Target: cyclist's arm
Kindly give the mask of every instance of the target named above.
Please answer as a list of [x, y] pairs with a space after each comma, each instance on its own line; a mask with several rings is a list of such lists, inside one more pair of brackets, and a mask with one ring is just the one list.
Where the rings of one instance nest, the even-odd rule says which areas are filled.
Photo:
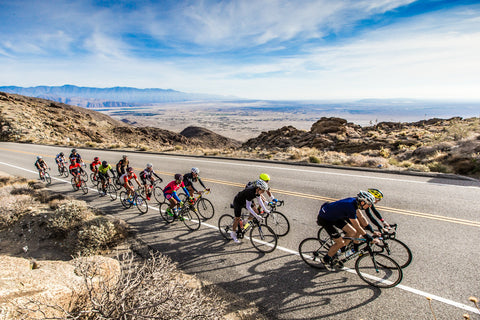
[[267, 209], [264, 202], [261, 197], [262, 196], [259, 196], [257, 197], [258, 201], [263, 209], [264, 212], [269, 213], [270, 213], [269, 209]]
[[369, 220], [380, 230], [384, 227], [372, 216], [372, 213], [369, 207], [365, 211], [366, 214]]
[[186, 194], [188, 198], [189, 197], [191, 196], [188, 190], [184, 185], [182, 188]]
[[[198, 179], [198, 181], [203, 188], [206, 189], [208, 188], [204, 185], [204, 184], [202, 180], [201, 181], [200, 177], [196, 178]], [[196, 191], [197, 191], [195, 188], [193, 189]], [[193, 184], [192, 185], [193, 187]]]
[[350, 218], [349, 220], [354, 228], [359, 232], [361, 236], [366, 237], [364, 238], [368, 237], [366, 232], [361, 226], [358, 220], [359, 219], [354, 219]]
[[173, 191], [171, 194], [174, 199], [178, 202], [180, 202], [178, 203], [182, 202], [178, 196], [176, 192], [177, 191]]
[[160, 182], [163, 182], [163, 179], [154, 172], [152, 173], [158, 180], [159, 178]]
[[246, 200], [246, 207], [248, 210], [256, 219], [261, 221], [263, 219], [253, 210], [252, 206], [252, 202], [248, 200]]

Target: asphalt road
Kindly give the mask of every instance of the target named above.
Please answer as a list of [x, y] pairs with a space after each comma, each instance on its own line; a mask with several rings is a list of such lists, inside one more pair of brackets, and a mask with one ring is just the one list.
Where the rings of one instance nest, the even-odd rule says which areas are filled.
[[[131, 224], [150, 246], [171, 257], [185, 271], [222, 287], [258, 304], [263, 312], [274, 319], [434, 319], [426, 297], [430, 297], [437, 319], [460, 319], [464, 313], [469, 313], [473, 319], [480, 319], [480, 314], [467, 299], [472, 295], [480, 298], [479, 260], [480, 244], [480, 185], [478, 181], [406, 175], [245, 161], [79, 149], [79, 153], [88, 163], [95, 156], [116, 163], [123, 154], [128, 154], [132, 165], [138, 172], [148, 162], [152, 162], [156, 171], [164, 180], [164, 184], [170, 181], [174, 173], [187, 173], [192, 166], [199, 167], [204, 181], [213, 191], [208, 197], [213, 202], [216, 211], [214, 218], [203, 223], [200, 230], [191, 232], [181, 223], [166, 225], [158, 213], [158, 207], [151, 206], [147, 215], [139, 216], [135, 208], [124, 210], [119, 201], [112, 202], [100, 197], [92, 188], [87, 195], [73, 191], [68, 180], [57, 176], [53, 158], [60, 150], [69, 155], [70, 148], [10, 143], [0, 143], [0, 171], [30, 178], [38, 177], [33, 165], [36, 155], [43, 155], [52, 169], [53, 182], [50, 189], [80, 198]], [[314, 222], [321, 203], [355, 195], [360, 190], [375, 186], [384, 192], [386, 198], [377, 206], [390, 223], [399, 223], [398, 238], [408, 244], [414, 255], [412, 264], [404, 270], [404, 279], [398, 287], [380, 290], [367, 285], [354, 273], [346, 271], [330, 272], [315, 270], [306, 265], [297, 254], [299, 242], [305, 238], [315, 236], [318, 228]], [[271, 185], [276, 197], [286, 201], [281, 210], [290, 219], [291, 231], [287, 236], [280, 238], [278, 248], [272, 253], [264, 255], [256, 251], [248, 240], [239, 245], [223, 240], [217, 228], [217, 219], [224, 213], [233, 213], [229, 206], [233, 198], [245, 183], [256, 178], [262, 172], [267, 172], [272, 178]], [[346, 266], [353, 268], [353, 261]]]

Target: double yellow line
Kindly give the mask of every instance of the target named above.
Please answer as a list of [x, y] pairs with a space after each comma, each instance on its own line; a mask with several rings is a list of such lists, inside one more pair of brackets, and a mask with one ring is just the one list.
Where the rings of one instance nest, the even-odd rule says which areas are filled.
[[[459, 224], [463, 225], [476, 227], [480, 228], [480, 222], [456, 218], [453, 218], [442, 216], [426, 213], [380, 206], [376, 208], [393, 213], [435, 220]], [[335, 201], [339, 199], [337, 199], [302, 193], [291, 191], [276, 189], [271, 190], [276, 194], [280, 194], [309, 199], [323, 201]], [[204, 178], [203, 180], [211, 183], [227, 185], [242, 188], [246, 185], [244, 184], [227, 181]], [[35, 155], [35, 153], [24, 151], [14, 150], [10, 149], [0, 148], [0, 150]], [[174, 176], [174, 173], [168, 172], [164, 172], [158, 171], [158, 173], [170, 176]], [[44, 157], [54, 158], [54, 156], [48, 155], [41, 155]], [[133, 168], [137, 170], [141, 170], [144, 168]]]

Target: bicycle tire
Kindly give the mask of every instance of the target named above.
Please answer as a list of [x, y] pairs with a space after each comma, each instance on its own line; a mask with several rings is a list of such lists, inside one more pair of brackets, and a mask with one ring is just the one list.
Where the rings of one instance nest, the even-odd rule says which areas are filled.
[[182, 202], [186, 202], [187, 198], [186, 194], [184, 193], [177, 193], [177, 195]]
[[163, 203], [159, 203], [159, 212], [162, 217], [167, 224], [169, 224], [173, 222], [175, 218], [173, 215], [169, 215], [166, 211], [166, 210], [169, 206], [169, 203], [165, 202], [161, 202]]
[[355, 271], [362, 280], [372, 286], [380, 288], [389, 288], [394, 287], [400, 283], [403, 277], [403, 272], [397, 262], [388, 256], [380, 253], [373, 253], [372, 255], [368, 254], [364, 254], [357, 259], [355, 263]]
[[88, 188], [85, 181], [84, 180], [80, 180], [80, 187], [82, 190], [83, 194], [87, 194], [88, 192]]
[[63, 175], [66, 179], [69, 175], [69, 170], [65, 167], [63, 167]]
[[390, 239], [383, 239], [382, 244], [373, 246], [374, 253], [382, 253], [388, 256], [397, 262], [402, 269], [406, 267], [411, 263], [413, 258], [412, 253], [409, 247], [405, 243], [395, 238]]
[[113, 201], [117, 199], [117, 191], [115, 187], [111, 184], [108, 184], [107, 189], [107, 194], [111, 197], [109, 198]]
[[195, 211], [190, 208], [186, 208], [182, 210], [180, 214], [180, 218], [188, 229], [194, 231], [199, 229], [201, 225], [201, 221], [199, 216], [196, 211]]
[[58, 165], [57, 164], [57, 169], [60, 177], [61, 176], [63, 175], [63, 167]]
[[96, 177], [94, 172], [93, 171], [90, 175], [90, 179], [93, 185], [96, 186], [100, 183], [99, 182], [98, 177]]
[[48, 186], [49, 185], [51, 184], [51, 178], [48, 172], [45, 172], [44, 174], [45, 180]]
[[85, 171], [84, 170], [81, 174], [81, 179], [85, 181], [86, 182], [88, 182], [88, 173]]
[[146, 198], [138, 194], [137, 193], [134, 197], [134, 203], [133, 203], [137, 208], [140, 213], [140, 214], [144, 214], [148, 212], [148, 204]]
[[219, 231], [224, 238], [228, 240], [232, 240], [232, 239], [229, 232], [231, 231], [233, 226], [234, 218], [233, 216], [228, 214], [224, 214], [219, 218], [218, 225]]
[[251, 228], [250, 233], [250, 240], [253, 246], [259, 251], [263, 253], [268, 253], [272, 252], [276, 249], [278, 241], [278, 237], [277, 236], [272, 228], [265, 224], [259, 224], [261, 225], [256, 225]]
[[210, 219], [214, 216], [215, 210], [213, 205], [210, 200], [209, 200], [205, 198], [201, 198], [197, 201], [196, 205], [197, 211], [198, 209], [198, 214], [204, 218], [206, 220]]
[[272, 211], [267, 218], [266, 217], [265, 224], [266, 224], [272, 228], [276, 234], [280, 237], [284, 236], [289, 233], [290, 229], [290, 225], [288, 220], [284, 214], [280, 212], [276, 211]]
[[71, 184], [74, 191], [78, 191], [79, 189], [79, 188], [76, 183], [75, 180], [75, 179], [73, 176], [71, 179]]
[[121, 191], [119, 195], [120, 201], [123, 207], [126, 207], [124, 208], [129, 209], [132, 205], [132, 203], [128, 202], [128, 199], [126, 191]]
[[328, 252], [330, 246], [327, 242], [320, 240], [317, 238], [306, 238], [300, 243], [299, 248], [299, 252], [300, 256], [305, 263], [314, 268], [321, 269], [325, 269], [323, 262], [321, 260]]
[[103, 187], [102, 183], [98, 183], [97, 186], [97, 190], [99, 194], [99, 196], [102, 196], [102, 193], [105, 192], [106, 192], [106, 187], [104, 191], [103, 189]]
[[164, 197], [163, 189], [161, 187], [157, 186], [155, 186], [152, 192], [155, 199], [158, 203], [162, 203], [166, 202], [165, 195]]

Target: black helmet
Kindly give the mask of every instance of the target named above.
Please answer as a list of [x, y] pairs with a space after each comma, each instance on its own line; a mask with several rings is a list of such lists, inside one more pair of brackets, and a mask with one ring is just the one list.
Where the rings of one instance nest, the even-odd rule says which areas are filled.
[[72, 153], [76, 153], [78, 151], [76, 149], [72, 149], [71, 151]]
[[62, 157], [64, 156], [64, 153], [62, 152], [61, 151], [59, 155]]
[[127, 169], [127, 173], [128, 171], [129, 173], [134, 171], [132, 167], [128, 167]]
[[102, 160], [102, 166], [105, 167], [109, 164], [108, 163], [105, 159], [103, 162]]
[[174, 175], [174, 179], [177, 180], [181, 180], [179, 181], [183, 180], [183, 175], [182, 174], [178, 174], [178, 173]]

